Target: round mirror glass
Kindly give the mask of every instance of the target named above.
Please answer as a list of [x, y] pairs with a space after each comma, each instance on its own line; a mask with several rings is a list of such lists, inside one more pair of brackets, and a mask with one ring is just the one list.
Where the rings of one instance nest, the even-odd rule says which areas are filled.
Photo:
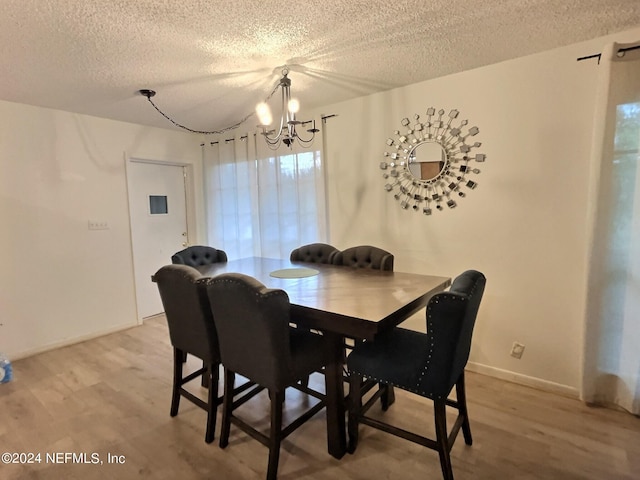
[[434, 141], [420, 143], [415, 146], [409, 155], [408, 168], [415, 179], [422, 180], [431, 180], [436, 178], [443, 170], [447, 161], [447, 154], [443, 147], [438, 143]]

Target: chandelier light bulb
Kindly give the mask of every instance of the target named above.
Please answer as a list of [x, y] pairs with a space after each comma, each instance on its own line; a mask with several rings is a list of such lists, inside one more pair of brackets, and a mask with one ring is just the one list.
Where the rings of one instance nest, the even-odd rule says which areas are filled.
[[291, 98], [288, 103], [288, 110], [293, 114], [297, 113], [298, 112], [300, 108], [300, 104], [298, 100], [294, 98]]
[[262, 102], [257, 105], [256, 109], [256, 113], [259, 119], [260, 125], [267, 126], [271, 124], [273, 120], [272, 116], [271, 111], [267, 103]]

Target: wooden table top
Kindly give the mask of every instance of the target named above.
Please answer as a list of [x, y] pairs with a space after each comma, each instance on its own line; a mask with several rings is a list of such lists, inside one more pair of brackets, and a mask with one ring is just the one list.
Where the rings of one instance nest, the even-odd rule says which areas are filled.
[[[237, 272], [252, 276], [268, 287], [281, 289], [287, 292], [292, 306], [292, 315], [301, 325], [355, 338], [372, 339], [377, 332], [397, 325], [424, 306], [432, 295], [447, 288], [451, 282], [451, 278], [398, 272], [393, 272], [320, 264], [313, 264], [258, 257], [250, 257], [232, 261], [197, 267], [204, 276], [214, 276], [224, 273]], [[291, 268], [309, 268], [317, 270], [319, 274], [300, 278], [277, 278], [270, 275], [273, 271]]]

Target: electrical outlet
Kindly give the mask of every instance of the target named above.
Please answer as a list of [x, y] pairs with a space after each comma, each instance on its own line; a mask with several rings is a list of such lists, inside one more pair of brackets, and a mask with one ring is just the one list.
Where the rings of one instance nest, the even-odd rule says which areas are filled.
[[514, 342], [510, 353], [511, 356], [517, 359], [521, 359], [522, 356], [525, 348], [525, 345], [522, 344], [518, 342]]
[[104, 221], [89, 220], [88, 223], [88, 229], [91, 230], [107, 230], [110, 228], [108, 222]]

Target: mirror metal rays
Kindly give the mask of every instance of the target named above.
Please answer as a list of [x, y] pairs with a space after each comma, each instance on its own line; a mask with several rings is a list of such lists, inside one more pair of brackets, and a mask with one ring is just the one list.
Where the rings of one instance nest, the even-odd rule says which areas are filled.
[[386, 181], [385, 190], [391, 193], [403, 209], [422, 210], [423, 214], [430, 215], [434, 209], [443, 210], [445, 205], [450, 208], [457, 206], [456, 197], [461, 198], [466, 196], [466, 189], [475, 189], [478, 183], [470, 177], [480, 173], [479, 169], [473, 166], [473, 162], [483, 163], [486, 157], [483, 153], [471, 154], [472, 150], [481, 147], [481, 142], [470, 143], [470, 139], [479, 133], [478, 127], [467, 128], [468, 120], [463, 120], [453, 125], [459, 114], [458, 110], [452, 110], [445, 117], [445, 111], [429, 107], [425, 121], [421, 121], [419, 115], [415, 114], [413, 123], [407, 118], [402, 119], [403, 132], [396, 130], [393, 138], [389, 138], [386, 143], [388, 148], [384, 153], [385, 161], [379, 163]]

